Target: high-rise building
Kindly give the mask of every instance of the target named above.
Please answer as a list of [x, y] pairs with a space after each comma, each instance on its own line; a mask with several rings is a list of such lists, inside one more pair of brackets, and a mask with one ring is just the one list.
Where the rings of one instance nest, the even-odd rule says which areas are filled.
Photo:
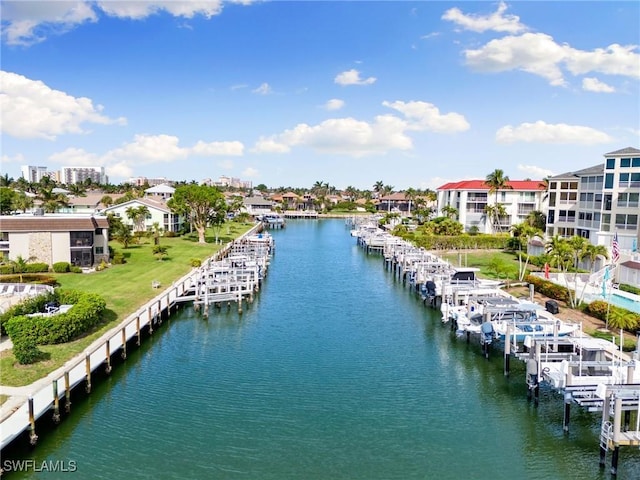
[[95, 183], [104, 184], [108, 183], [108, 178], [103, 167], [61, 167], [60, 181], [64, 184], [73, 184], [86, 182], [85, 180], [90, 179]]
[[47, 176], [51, 176], [51, 172], [47, 172], [47, 167], [43, 166], [38, 166], [23, 165], [21, 168], [21, 173], [22, 177], [29, 182], [34, 183], [38, 183], [43, 177]]

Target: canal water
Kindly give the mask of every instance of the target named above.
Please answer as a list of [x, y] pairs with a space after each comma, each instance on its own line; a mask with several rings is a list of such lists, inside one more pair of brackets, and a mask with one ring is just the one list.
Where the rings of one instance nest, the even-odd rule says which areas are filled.
[[[72, 411], [57, 428], [42, 435], [36, 450], [22, 454], [36, 463], [74, 462], [75, 478], [92, 479], [435, 479], [609, 479], [610, 453], [605, 471], [598, 468], [600, 416], [573, 409], [569, 434], [562, 432], [562, 398], [543, 391], [538, 408], [527, 401], [523, 367], [516, 363], [509, 378], [504, 377], [499, 352], [487, 362], [480, 354], [480, 346], [456, 339], [434, 311], [427, 308], [386, 270], [380, 255], [367, 255], [355, 242], [342, 220], [291, 220], [285, 230], [275, 231], [276, 253], [260, 293], [240, 317], [235, 307], [214, 310], [206, 320], [187, 307], [182, 309], [150, 337], [87, 396], [73, 404]], [[640, 479], [640, 453], [635, 449], [622, 449], [618, 479]], [[71, 478], [69, 473], [33, 472], [11, 475], [7, 478]]]

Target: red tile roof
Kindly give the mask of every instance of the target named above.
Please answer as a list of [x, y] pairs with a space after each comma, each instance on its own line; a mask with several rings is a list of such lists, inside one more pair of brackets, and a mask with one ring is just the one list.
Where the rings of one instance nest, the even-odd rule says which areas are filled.
[[[488, 184], [483, 180], [462, 180], [464, 181], [450, 182], [445, 184], [437, 188], [437, 190], [484, 190], [488, 191], [490, 188]], [[542, 180], [513, 180], [506, 183], [514, 190], [521, 191], [525, 190], [538, 191], [543, 191], [547, 189], [543, 184]]]

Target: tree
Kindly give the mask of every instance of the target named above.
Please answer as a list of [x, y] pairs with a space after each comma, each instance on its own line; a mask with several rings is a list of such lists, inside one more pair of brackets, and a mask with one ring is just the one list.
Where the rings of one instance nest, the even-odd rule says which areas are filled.
[[378, 181], [373, 185], [373, 189], [376, 194], [377, 197], [379, 197], [384, 188], [384, 184], [383, 181]]
[[458, 210], [454, 207], [450, 205], [445, 205], [441, 210], [445, 217], [451, 219], [457, 218], [458, 214]]
[[5, 215], [9, 214], [13, 211], [16, 194], [12, 189], [2, 186], [4, 187], [0, 187], [0, 214]]
[[192, 223], [198, 234], [198, 243], [206, 243], [205, 236], [205, 229], [211, 223], [218, 222], [221, 217], [223, 222], [226, 211], [226, 204], [225, 199], [221, 192], [216, 187], [212, 187], [205, 185], [186, 185], [176, 188], [173, 196], [168, 200], [167, 205], [173, 213], [186, 215]]
[[112, 197], [109, 195], [105, 195], [101, 198], [100, 203], [106, 207], [113, 205], [114, 201]]
[[487, 217], [491, 223], [493, 230], [500, 232], [502, 231], [502, 225], [501, 218], [506, 216], [507, 214], [506, 210], [504, 205], [500, 204], [496, 204], [492, 205], [491, 204], [487, 204], [484, 209]]
[[141, 205], [137, 207], [128, 207], [125, 212], [128, 218], [132, 220], [134, 227], [134, 232], [140, 232], [145, 231], [145, 220], [150, 214], [148, 207], [144, 205]]
[[17, 211], [21, 211], [24, 213], [29, 209], [33, 208], [34, 204], [34, 199], [23, 192], [19, 190], [16, 194], [13, 200], [13, 209]]
[[167, 246], [159, 245], [155, 245], [152, 250], [153, 255], [157, 257], [159, 261], [162, 261], [167, 255], [168, 248]]
[[412, 203], [414, 203], [417, 197], [418, 193], [415, 189], [411, 188], [408, 188], [405, 192], [405, 196], [409, 202], [408, 209], [408, 215], [411, 215], [411, 211]]
[[525, 276], [529, 259], [529, 255], [526, 255], [524, 266], [522, 264], [522, 246], [528, 247], [529, 240], [536, 235], [540, 235], [543, 233], [525, 222], [512, 226], [512, 232], [513, 236], [518, 242], [519, 272], [518, 280], [522, 282]]
[[526, 216], [525, 222], [529, 225], [543, 232], [546, 230], [546, 219], [544, 213], [536, 210], [537, 211], [532, 211]]
[[[559, 236], [555, 236], [548, 240], [545, 246], [545, 250], [551, 257], [551, 264], [557, 267], [562, 274], [569, 297], [569, 304], [571, 308], [576, 308], [578, 303], [575, 290], [569, 286], [568, 271], [576, 265], [578, 256], [577, 249], [582, 248], [582, 242], [568, 240]], [[577, 274], [574, 268], [573, 284], [575, 287]], [[584, 241], [581, 237], [574, 237]]]
[[[485, 209], [489, 218], [493, 221], [494, 230], [500, 231], [502, 230], [501, 226], [500, 217], [504, 216], [506, 213], [504, 206], [498, 203], [498, 191], [512, 188], [509, 184], [509, 177], [504, 175], [503, 169], [497, 169], [486, 176], [485, 184], [489, 186], [489, 194], [495, 193], [495, 200], [494, 202], [495, 208], [490, 208], [489, 204]], [[497, 208], [502, 206], [502, 209]]]

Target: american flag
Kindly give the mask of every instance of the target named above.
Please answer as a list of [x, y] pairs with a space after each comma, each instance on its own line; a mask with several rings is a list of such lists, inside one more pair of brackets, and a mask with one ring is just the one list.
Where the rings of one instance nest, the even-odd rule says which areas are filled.
[[612, 245], [612, 259], [613, 263], [615, 263], [619, 260], [620, 256], [620, 252], [617, 231], [614, 235]]

